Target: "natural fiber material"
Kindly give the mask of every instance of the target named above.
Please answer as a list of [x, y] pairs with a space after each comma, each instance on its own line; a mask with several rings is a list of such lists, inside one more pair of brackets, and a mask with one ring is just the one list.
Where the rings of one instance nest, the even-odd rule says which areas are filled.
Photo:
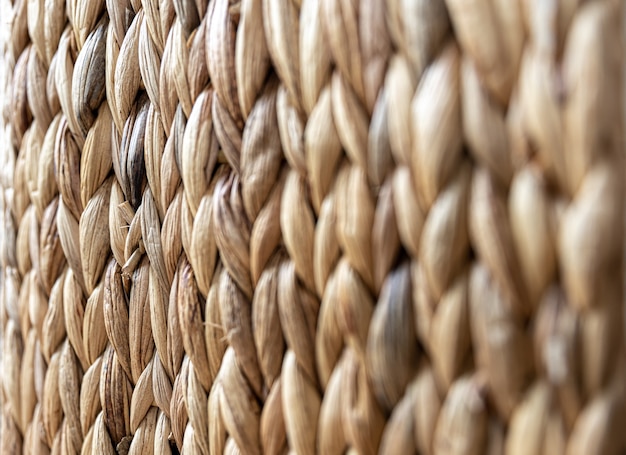
[[624, 2], [619, 0], [573, 1], [521, 0], [0, 0], [0, 287], [1, 293], [0, 452], [4, 454], [292, 453], [303, 454], [620, 454], [626, 450], [626, 356], [624, 330]]

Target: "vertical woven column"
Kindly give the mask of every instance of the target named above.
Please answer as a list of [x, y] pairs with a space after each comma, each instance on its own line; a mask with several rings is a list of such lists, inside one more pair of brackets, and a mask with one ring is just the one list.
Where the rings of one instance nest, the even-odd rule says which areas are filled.
[[0, 260], [2, 271], [0, 280], [2, 304], [0, 308], [0, 412], [0, 445], [4, 453], [22, 453], [22, 435], [32, 418], [32, 409], [23, 417], [20, 389], [22, 358], [24, 347], [24, 339], [21, 321], [29, 318], [20, 311], [19, 297], [22, 275], [18, 265], [16, 253], [16, 234], [22, 214], [14, 212], [14, 176], [17, 154], [14, 137], [18, 136], [14, 130], [12, 108], [15, 103], [12, 98], [13, 76], [16, 63], [25, 45], [24, 34], [19, 34], [19, 13], [10, 2], [3, 1], [0, 5], [0, 141], [3, 145], [0, 149], [0, 161], [2, 165], [0, 172]]
[[286, 454], [620, 454], [626, 450], [626, 356], [624, 332], [624, 156], [625, 13], [622, 1], [565, 2], [494, 0], [0, 0], [0, 454]]

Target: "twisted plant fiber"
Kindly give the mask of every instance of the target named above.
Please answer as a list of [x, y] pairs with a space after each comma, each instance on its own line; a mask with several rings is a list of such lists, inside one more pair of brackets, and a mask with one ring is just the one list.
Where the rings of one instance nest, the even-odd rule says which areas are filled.
[[543, 0], [0, 0], [0, 454], [282, 454], [403, 453], [436, 454], [621, 454], [626, 450], [626, 348], [624, 334], [624, 4], [618, 0], [548, 2]]

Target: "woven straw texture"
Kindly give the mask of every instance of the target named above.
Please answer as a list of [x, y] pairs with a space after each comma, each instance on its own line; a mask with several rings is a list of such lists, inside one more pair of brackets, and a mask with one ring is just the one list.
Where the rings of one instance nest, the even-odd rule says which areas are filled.
[[624, 4], [619, 0], [0, 0], [0, 334], [0, 454], [321, 454], [614, 455], [626, 451], [626, 360], [624, 334]]

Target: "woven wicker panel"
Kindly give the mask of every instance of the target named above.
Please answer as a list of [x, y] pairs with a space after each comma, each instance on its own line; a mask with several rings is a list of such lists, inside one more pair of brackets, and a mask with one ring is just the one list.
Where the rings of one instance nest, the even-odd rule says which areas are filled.
[[626, 363], [624, 335], [624, 91], [623, 0], [457, 0], [0, 0], [0, 334], [0, 453], [5, 454], [343, 454], [621, 454], [626, 450]]

